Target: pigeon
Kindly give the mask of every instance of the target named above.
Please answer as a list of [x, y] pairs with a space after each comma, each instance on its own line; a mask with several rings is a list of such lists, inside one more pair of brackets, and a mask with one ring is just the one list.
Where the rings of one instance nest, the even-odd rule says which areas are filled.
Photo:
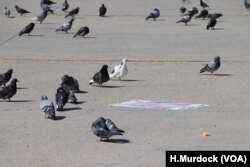
[[56, 120], [56, 116], [55, 109], [53, 102], [49, 100], [47, 96], [43, 95], [42, 97], [41, 95], [40, 108], [45, 114], [45, 118], [49, 118], [53, 120]]
[[192, 17], [196, 14], [198, 14], [198, 10], [197, 7], [193, 7], [187, 11], [184, 15], [185, 16], [189, 15], [190, 16]]
[[209, 4], [208, 6], [205, 2], [202, 1], [204, 0], [200, 0], [200, 5], [203, 9], [207, 7], [208, 8], [209, 8]]
[[151, 18], [154, 19], [155, 22], [156, 18], [158, 18], [160, 16], [160, 12], [159, 9], [155, 8], [152, 13], [148, 14], [150, 15], [146, 17], [146, 21], [147, 20]]
[[200, 71], [200, 73], [206, 72], [207, 71], [212, 73], [213, 75], [213, 72], [219, 69], [221, 63], [220, 62], [220, 58], [221, 57], [217, 56], [207, 64], [206, 63], [205, 67], [203, 67]]
[[41, 0], [40, 4], [52, 5], [57, 3], [50, 0]]
[[47, 11], [43, 11], [40, 15], [33, 18], [31, 18], [31, 20], [35, 20], [40, 22], [41, 25], [42, 23], [46, 18], [49, 10], [45, 10]]
[[247, 10], [249, 10], [250, 8], [250, 1], [248, 0], [244, 0], [244, 5]]
[[117, 79], [121, 80], [121, 78], [125, 76], [128, 72], [127, 64], [128, 60], [127, 59], [123, 59], [120, 65], [115, 66], [113, 70], [109, 76], [111, 77], [109, 78], [119, 78]]
[[1, 85], [5, 86], [6, 83], [11, 79], [13, 71], [13, 69], [9, 69], [7, 72], [0, 74], [0, 86], [3, 86]]
[[57, 29], [56, 28], [56, 32], [59, 31], [64, 31], [65, 33], [69, 33], [67, 32], [71, 29], [74, 19], [75, 18], [71, 18], [69, 22], [65, 23], [60, 27]]
[[68, 0], [64, 0], [64, 2], [62, 6], [62, 11], [66, 11], [69, 7], [69, 5], [67, 1]]
[[4, 7], [4, 13], [6, 17], [10, 17], [11, 12], [10, 11], [7, 7]]
[[61, 87], [68, 92], [72, 91], [73, 92], [78, 92], [80, 91], [79, 86], [77, 79], [74, 79], [73, 77], [66, 75], [65, 75], [61, 78], [62, 80]]
[[22, 15], [28, 13], [32, 13], [28, 11], [19, 7], [18, 5], [15, 5], [16, 10], [22, 17]]
[[84, 37], [86, 35], [89, 33], [89, 28], [87, 27], [80, 27], [78, 31], [77, 32], [73, 37], [74, 38], [79, 35], [80, 36]]
[[190, 22], [190, 21], [192, 17], [190, 15], [186, 15], [184, 16], [183, 16], [181, 20], [180, 20], [175, 23], [180, 23], [181, 22], [185, 23], [186, 27], [188, 24], [186, 23]]
[[99, 16], [103, 17], [103, 15], [104, 17], [107, 11], [107, 9], [103, 3], [102, 5], [99, 9]]
[[223, 14], [219, 13], [211, 13], [213, 14], [208, 14], [208, 16], [206, 17], [216, 19], [223, 16]]
[[215, 24], [216, 26], [217, 20], [213, 18], [211, 18], [208, 23], [206, 29], [208, 30], [210, 27], [213, 31], [214, 29]]
[[72, 16], [73, 17], [79, 13], [79, 7], [76, 8], [72, 10], [66, 15], [65, 16], [66, 19], [68, 16]]
[[106, 138], [106, 140], [109, 140], [110, 137], [117, 135], [124, 135], [122, 134], [126, 132], [122, 130], [117, 128], [115, 124], [109, 119], [106, 119], [102, 117], [101, 117], [96, 120], [96, 121], [92, 123], [91, 127], [93, 134], [97, 136], [98, 137], [100, 137], [101, 142], [103, 138]]
[[31, 23], [27, 25], [23, 30], [19, 32], [19, 36], [20, 36], [26, 33], [29, 35], [30, 35], [30, 33], [34, 28], [35, 24], [33, 23]]
[[203, 18], [203, 20], [207, 17], [209, 13], [208, 10], [204, 9], [200, 12], [200, 14], [196, 16], [195, 15], [195, 19], [199, 18]]
[[108, 65], [103, 65], [100, 71], [96, 73], [95, 74], [92, 79], [92, 80], [89, 81], [89, 83], [90, 85], [94, 83], [98, 83], [99, 85], [103, 86], [102, 84], [105, 82], [109, 81], [110, 79], [108, 72]]
[[184, 7], [180, 7], [179, 12], [180, 10], [180, 15], [183, 16], [186, 11], [186, 8]]
[[17, 87], [16, 82], [18, 82], [18, 81], [15, 77], [8, 86], [1, 88], [0, 93], [0, 98], [6, 100], [4, 99], [9, 99], [7, 100], [11, 101], [10, 99], [15, 95], [17, 91]]
[[60, 86], [57, 90], [55, 98], [56, 103], [56, 107], [57, 111], [63, 111], [63, 109], [64, 105], [68, 102], [69, 98], [69, 93], [61, 87]]

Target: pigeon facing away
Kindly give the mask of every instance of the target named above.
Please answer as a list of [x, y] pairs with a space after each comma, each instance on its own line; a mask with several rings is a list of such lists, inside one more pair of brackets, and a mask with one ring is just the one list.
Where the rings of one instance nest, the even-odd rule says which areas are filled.
[[63, 24], [60, 28], [56, 29], [56, 33], [58, 31], [64, 31], [65, 33], [69, 33], [67, 32], [71, 29], [74, 19], [75, 18], [70, 18], [72, 19], [68, 22]]
[[209, 8], [209, 4], [208, 6], [205, 2], [202, 1], [204, 0], [200, 0], [200, 5], [203, 9], [207, 7], [208, 8]]
[[92, 123], [91, 128], [93, 133], [98, 137], [100, 137], [101, 142], [104, 137], [107, 141], [110, 137], [117, 135], [124, 135], [122, 134], [126, 132], [122, 130], [116, 127], [116, 126], [110, 119], [106, 119], [102, 117], [101, 117], [96, 120], [96, 121]]
[[61, 87], [68, 92], [72, 91], [73, 92], [78, 92], [80, 91], [79, 86], [77, 79], [74, 79], [73, 77], [66, 75], [65, 74], [62, 78], [62, 80]]
[[51, 9], [51, 5], [56, 4], [55, 2], [48, 0], [41, 0], [40, 3], [40, 7], [41, 7], [43, 11], [47, 11], [53, 14], [55, 12]]
[[117, 79], [121, 80], [121, 78], [125, 76], [128, 72], [127, 64], [128, 60], [127, 59], [123, 59], [120, 65], [115, 66], [113, 70], [110, 75], [110, 78], [119, 78]]
[[217, 20], [213, 18], [211, 18], [208, 23], [206, 29], [208, 30], [210, 27], [213, 31], [214, 29], [215, 24], [216, 26]]
[[159, 9], [155, 8], [152, 13], [148, 14], [150, 15], [146, 17], [146, 21], [147, 20], [151, 18], [154, 19], [155, 22], [156, 18], [158, 18], [160, 16], [160, 12]]
[[99, 16], [103, 16], [101, 17], [105, 16], [105, 15], [107, 11], [107, 9], [103, 3], [102, 5], [99, 9]]
[[5, 86], [6, 83], [11, 79], [13, 71], [12, 69], [9, 69], [7, 72], [0, 74], [0, 86], [3, 86], [1, 85]]
[[10, 17], [11, 12], [10, 11], [7, 7], [4, 7], [4, 12], [5, 16]]
[[183, 16], [186, 11], [186, 8], [184, 7], [180, 7], [179, 12], [180, 10], [180, 15]]
[[220, 57], [218, 56], [216, 57], [207, 64], [206, 63], [205, 67], [203, 67], [200, 71], [200, 73], [206, 72], [207, 71], [212, 73], [213, 75], [213, 72], [219, 69], [221, 62], [220, 61]]
[[248, 0], [244, 0], [244, 4], [245, 8], [249, 10], [250, 8], [250, 1]]
[[104, 85], [101, 85], [105, 82], [109, 81], [110, 79], [108, 72], [108, 65], [103, 65], [100, 71], [96, 73], [95, 74], [92, 79], [92, 80], [89, 81], [89, 84], [97, 83], [102, 86]]
[[16, 10], [22, 17], [22, 15], [28, 13], [32, 13], [28, 11], [19, 7], [18, 5], [15, 5]]
[[219, 13], [214, 13], [210, 14], [206, 17], [216, 19], [223, 16], [223, 14]]
[[49, 118], [53, 120], [56, 120], [56, 116], [55, 109], [53, 102], [49, 100], [47, 96], [41, 96], [40, 107], [40, 108], [45, 114], [45, 118]]
[[64, 105], [68, 102], [69, 98], [69, 93], [61, 87], [60, 86], [57, 90], [55, 98], [56, 103], [56, 107], [57, 111], [63, 111], [63, 109]]
[[0, 93], [0, 98], [6, 100], [4, 99], [9, 99], [7, 100], [11, 101], [10, 98], [11, 98], [15, 95], [17, 91], [17, 87], [16, 82], [18, 82], [18, 81], [15, 77], [8, 86], [1, 88]]
[[65, 17], [66, 18], [69, 16], [73, 17], [79, 13], [79, 7], [78, 7], [74, 9], [69, 12]]
[[34, 28], [35, 24], [33, 23], [28, 24], [20, 33], [19, 31], [19, 36], [20, 36], [26, 33], [27, 33], [29, 36], [31, 32]]
[[62, 6], [62, 11], [66, 11], [69, 7], [69, 5], [67, 1], [68, 0], [65, 0]]
[[86, 35], [90, 32], [88, 27], [80, 27], [80, 29], [78, 31], [73, 37], [74, 38], [79, 35], [80, 36], [84, 37]]
[[195, 19], [200, 18], [204, 19], [203, 20], [207, 17], [209, 13], [208, 10], [204, 9], [200, 12], [200, 14], [196, 16], [195, 15]]
[[31, 19], [34, 20], [41, 22], [39, 23], [42, 24], [42, 23], [46, 18], [48, 14], [48, 11], [50, 10], [45, 10], [47, 11], [43, 11], [40, 15], [33, 18]]

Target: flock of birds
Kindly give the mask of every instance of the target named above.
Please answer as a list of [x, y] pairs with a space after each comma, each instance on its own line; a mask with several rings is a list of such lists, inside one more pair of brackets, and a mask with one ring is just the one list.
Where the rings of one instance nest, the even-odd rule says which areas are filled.
[[[55, 96], [56, 107], [53, 103], [46, 95], [41, 96], [40, 105], [40, 109], [45, 113], [45, 117], [53, 120], [57, 119], [56, 115], [56, 111], [63, 111], [65, 106], [68, 101], [74, 104], [79, 104], [75, 94], [80, 92], [79, 84], [77, 80], [71, 76], [65, 75], [61, 79], [62, 81], [60, 86], [57, 90]], [[180, 13], [182, 17], [177, 23], [185, 23], [187, 26], [192, 17], [205, 19], [206, 18], [210, 18], [206, 28], [209, 29], [209, 28], [213, 29], [217, 22], [216, 19], [224, 15], [220, 13], [211, 13], [210, 15], [207, 9], [210, 6], [202, 0], [200, 0], [200, 5], [202, 8], [201, 12], [198, 15], [198, 10], [195, 6], [188, 10], [184, 7], [180, 7]], [[89, 82], [90, 86], [95, 83], [102, 87], [104, 83], [109, 81], [110, 79], [115, 78], [122, 80], [123, 77], [127, 75], [128, 71], [127, 63], [128, 61], [127, 59], [123, 59], [121, 63], [113, 68], [111, 73], [108, 72], [108, 65], [104, 64], [99, 71], [97, 71]], [[126, 132], [118, 128], [111, 120], [101, 117], [92, 123], [91, 128], [94, 134], [102, 139], [108, 139], [115, 135], [122, 135]], [[18, 80], [16, 78], [12, 79], [9, 85], [5, 85], [10, 81], [14, 69], [9, 69], [7, 72], [0, 74], [0, 99], [11, 101], [11, 98], [16, 94], [17, 90], [17, 84]], [[64, 18], [71, 17], [69, 21], [61, 26], [54, 31], [62, 31], [66, 33], [70, 30], [75, 19], [75, 17], [79, 12], [79, 7], [77, 7], [72, 10], [68, 12], [69, 4], [66, 0], [64, 0], [61, 10], [67, 13]], [[57, 3], [50, 0], [41, 0], [40, 5], [42, 12], [39, 16], [32, 18], [32, 20], [35, 20], [41, 23], [45, 20], [48, 14], [49, 13], [53, 14], [52, 5]], [[221, 64], [219, 55], [205, 65], [200, 71], [200, 73], [209, 72], [214, 73], [214, 71], [218, 70]], [[19, 32], [19, 36], [26, 34], [30, 35], [36, 24], [32, 22]], [[83, 37], [89, 33], [89, 27], [81, 27], [73, 37], [79, 36]], [[146, 18], [146, 20], [152, 19], [155, 20], [160, 17], [160, 10], [156, 8]], [[106, 7], [103, 3], [99, 9], [99, 16], [104, 17], [107, 11]], [[30, 12], [16, 5], [15, 6], [16, 10], [21, 16]], [[8, 17], [10, 17], [11, 13], [9, 9], [6, 6], [4, 9], [4, 14]], [[244, 0], [244, 4], [247, 9], [250, 9], [250, 0]], [[183, 3], [189, 3], [189, 0], [183, 0]]]

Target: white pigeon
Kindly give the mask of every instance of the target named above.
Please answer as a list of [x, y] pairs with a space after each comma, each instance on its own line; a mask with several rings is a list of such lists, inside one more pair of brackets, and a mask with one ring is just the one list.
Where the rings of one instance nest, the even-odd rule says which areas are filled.
[[55, 109], [53, 102], [50, 101], [47, 96], [41, 96], [40, 107], [40, 108], [45, 114], [45, 118], [51, 118], [52, 120], [56, 120], [56, 116]]
[[5, 16], [10, 17], [10, 10], [6, 7], [4, 7], [4, 12]]
[[128, 73], [128, 69], [127, 64], [128, 60], [127, 59], [123, 59], [120, 65], [116, 65], [110, 75], [110, 78], [118, 78], [120, 80]]

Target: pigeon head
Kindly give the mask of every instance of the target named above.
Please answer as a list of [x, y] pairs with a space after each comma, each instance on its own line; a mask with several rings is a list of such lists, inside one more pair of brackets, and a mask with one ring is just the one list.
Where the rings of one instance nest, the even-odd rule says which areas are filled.
[[19, 8], [16, 4], [15, 7], [17, 10]]
[[61, 79], [61, 80], [65, 80], [70, 77], [66, 74], [67, 75], [64, 75]]
[[48, 97], [44, 95], [42, 97], [41, 95], [41, 100], [48, 100]]
[[215, 62], [219, 62], [220, 61], [220, 57], [218, 56], [217, 55], [214, 59]]
[[108, 69], [108, 64], [107, 66], [106, 64], [102, 66], [102, 69]]
[[6, 72], [9, 73], [13, 73], [13, 69], [10, 69]]
[[35, 25], [32, 21], [32, 23], [30, 23], [30, 26], [34, 26]]
[[4, 7], [4, 9], [7, 9], [7, 7]]
[[127, 59], [123, 59], [121, 65], [125, 64], [129, 61]]
[[20, 82], [16, 79], [18, 78], [13, 78], [15, 79], [12, 79], [11, 83], [13, 83]]
[[154, 11], [160, 12], [159, 11], [159, 9], [155, 8], [154, 7]]
[[105, 7], [104, 3], [103, 5], [102, 3], [102, 7]]

